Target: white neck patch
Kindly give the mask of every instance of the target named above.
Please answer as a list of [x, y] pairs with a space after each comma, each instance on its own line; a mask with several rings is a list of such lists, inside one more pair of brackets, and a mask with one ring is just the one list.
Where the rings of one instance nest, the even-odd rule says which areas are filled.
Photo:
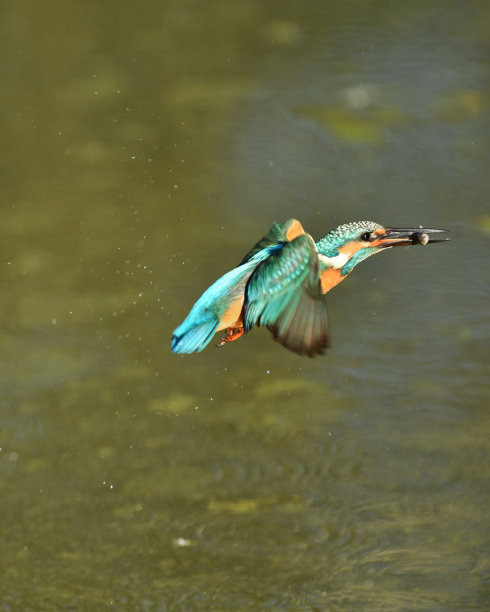
[[322, 254], [318, 254], [319, 260], [328, 266], [337, 269], [343, 268], [345, 264], [349, 261], [350, 257], [345, 253], [340, 253], [333, 257], [328, 257]]

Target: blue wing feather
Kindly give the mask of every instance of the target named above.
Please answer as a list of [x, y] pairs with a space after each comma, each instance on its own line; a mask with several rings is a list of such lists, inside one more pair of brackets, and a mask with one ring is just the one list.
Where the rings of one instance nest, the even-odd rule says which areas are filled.
[[245, 292], [244, 323], [246, 333], [255, 325], [268, 327], [276, 340], [288, 348], [300, 354], [306, 353], [310, 356], [321, 354], [328, 345], [328, 321], [325, 301], [322, 294], [317, 250], [313, 239], [308, 234], [302, 234], [290, 242], [285, 243], [282, 249], [275, 252], [266, 260], [258, 265], [248, 280]]
[[257, 265], [269, 257], [270, 253], [279, 247], [275, 245], [255, 253], [250, 260], [227, 273], [219, 279], [205, 291], [194, 305], [184, 321], [173, 333], [171, 344], [172, 351], [176, 353], [185, 353], [200, 352], [207, 346], [218, 329], [222, 317], [230, 301], [244, 291], [245, 283]]
[[202, 351], [210, 341], [216, 332], [219, 323], [212, 319], [206, 323], [198, 324], [193, 324], [191, 321], [186, 324], [187, 318], [184, 323], [175, 330], [172, 337], [171, 346], [173, 352], [182, 354]]

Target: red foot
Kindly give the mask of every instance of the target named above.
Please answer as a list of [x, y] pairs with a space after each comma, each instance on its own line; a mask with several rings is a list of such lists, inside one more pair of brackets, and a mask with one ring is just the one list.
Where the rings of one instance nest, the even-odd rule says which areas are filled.
[[222, 338], [220, 342], [217, 346], [220, 347], [224, 346], [226, 343], [234, 341], [240, 338], [244, 333], [244, 327], [231, 327], [226, 330], [227, 334], [226, 336]]

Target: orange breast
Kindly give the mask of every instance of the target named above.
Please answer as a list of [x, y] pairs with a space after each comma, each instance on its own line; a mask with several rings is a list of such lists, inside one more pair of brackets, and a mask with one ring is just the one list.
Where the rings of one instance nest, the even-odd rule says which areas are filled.
[[327, 292], [343, 280], [346, 277], [342, 277], [340, 269], [328, 268], [322, 273], [321, 278], [322, 292], [325, 293]]

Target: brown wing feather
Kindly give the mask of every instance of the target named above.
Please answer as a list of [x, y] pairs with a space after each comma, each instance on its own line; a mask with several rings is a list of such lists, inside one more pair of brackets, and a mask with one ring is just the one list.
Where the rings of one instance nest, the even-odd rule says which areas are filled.
[[306, 354], [311, 357], [322, 354], [329, 344], [328, 318], [325, 297], [318, 298], [312, 296], [305, 290], [294, 310], [286, 310], [280, 315], [275, 323], [268, 326], [275, 340], [287, 348], [299, 354]]
[[[326, 302], [322, 292], [318, 261], [318, 257], [312, 256], [310, 260], [310, 273], [305, 281], [295, 292], [296, 299], [292, 299], [286, 306], [274, 323], [267, 325], [273, 335], [274, 339], [287, 348], [299, 354], [306, 354], [311, 357], [322, 354], [329, 345], [329, 339], [328, 318]], [[314, 244], [313, 240], [308, 236], [309, 241]], [[316, 254], [316, 247], [313, 252]]]

